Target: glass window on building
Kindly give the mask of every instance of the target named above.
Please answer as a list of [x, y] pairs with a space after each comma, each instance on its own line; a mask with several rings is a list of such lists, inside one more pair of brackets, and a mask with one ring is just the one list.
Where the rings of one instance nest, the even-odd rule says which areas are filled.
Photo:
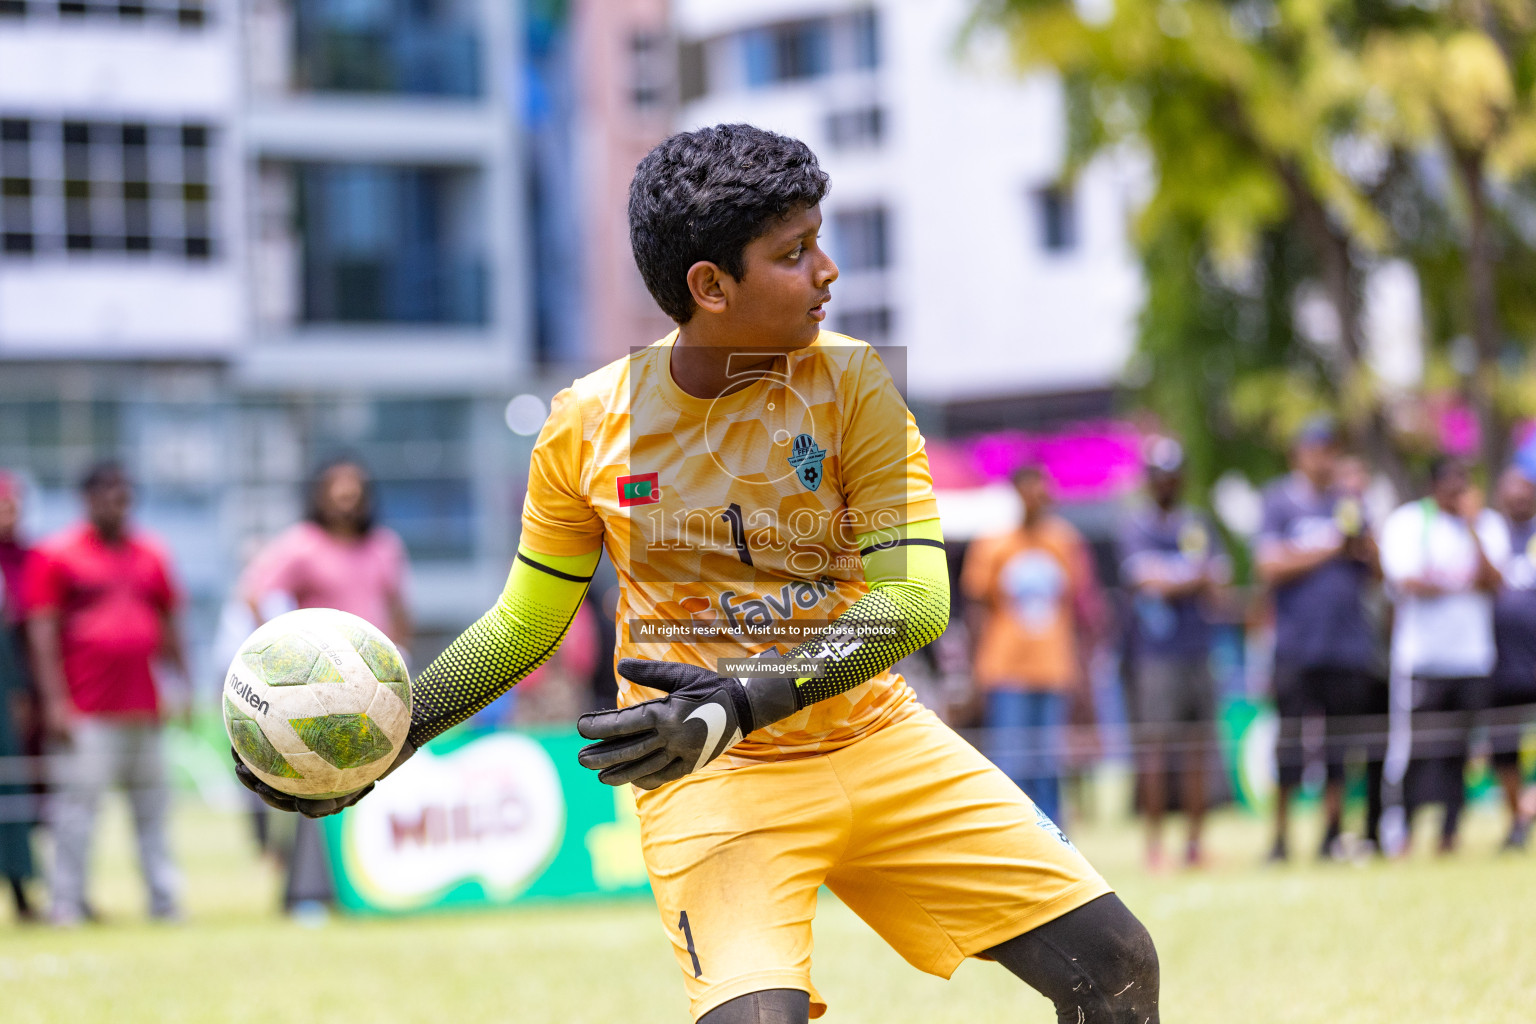
[[121, 455], [121, 412], [119, 402], [101, 399], [65, 400], [46, 398], [6, 396], [0, 399], [0, 466], [15, 470], [24, 470], [44, 488], [71, 489], [89, 466], [99, 460]]
[[201, 261], [214, 255], [212, 160], [214, 134], [206, 124], [35, 120], [0, 116], [0, 254], [16, 257], [55, 252], [153, 254]]
[[377, 492], [381, 509], [390, 524], [402, 537], [413, 560], [468, 560], [474, 553], [474, 515], [471, 480], [462, 477], [450, 479], [393, 478], [377, 480]]
[[471, 401], [460, 398], [373, 399], [331, 395], [252, 401], [243, 408], [240, 441], [242, 481], [241, 532], [249, 537], [267, 538], [289, 525], [301, 512], [311, 474], [322, 464], [340, 458], [361, 460], [376, 482], [379, 520], [399, 533], [414, 561], [464, 561], [475, 554], [478, 526], [471, 458]]
[[474, 553], [475, 521], [469, 447], [470, 403], [456, 399], [398, 399], [372, 402], [370, 430], [356, 447], [374, 472], [382, 514], [403, 539], [413, 558], [425, 560], [466, 559]]
[[296, 166], [302, 259], [303, 319], [311, 323], [483, 324], [486, 320], [486, 289], [482, 239], [484, 201], [479, 173], [461, 168], [344, 164], [307, 164]]
[[890, 254], [888, 242], [888, 215], [885, 206], [873, 206], [868, 208], [840, 210], [833, 214], [833, 230], [834, 256], [842, 272], [852, 272], [881, 269], [890, 265]]
[[[85, 472], [95, 463], [110, 459], [122, 463], [133, 483], [133, 522], [165, 544], [188, 602], [188, 636], [211, 636], [213, 613], [232, 577], [220, 539], [220, 503], [226, 481], [220, 425], [225, 408], [205, 395], [193, 396], [198, 375], [166, 374], [120, 365], [89, 368], [75, 364], [61, 374], [46, 366], [0, 371], [0, 467], [19, 475], [27, 487], [27, 534], [36, 542], [80, 520], [83, 508], [77, 488]], [[80, 397], [58, 398], [60, 392], [80, 392]]]
[[[731, 37], [737, 46], [743, 82], [749, 89], [813, 79], [836, 73], [875, 68], [879, 61], [877, 15], [873, 10], [863, 9], [847, 14], [782, 22], [747, 29]], [[713, 83], [700, 83], [701, 92], [713, 88]]]
[[389, 399], [349, 404], [331, 404], [318, 410], [311, 445], [315, 462], [344, 454], [361, 458], [374, 475], [382, 520], [400, 534], [414, 560], [463, 560], [473, 555], [476, 529], [470, 459], [470, 403], [460, 399]]
[[747, 86], [755, 88], [777, 83], [777, 59], [775, 47], [775, 38], [771, 29], [756, 29], [741, 33], [737, 40], [740, 50], [741, 66]]
[[678, 51], [678, 89], [680, 102], [689, 103], [704, 96], [708, 90], [708, 45], [703, 41], [686, 41], [680, 44]]
[[888, 341], [892, 333], [894, 316], [892, 311], [887, 305], [875, 307], [849, 310], [839, 314], [836, 320], [836, 329], [838, 333], [874, 344], [882, 344]]
[[294, 85], [299, 91], [383, 93], [468, 97], [482, 93], [476, 4], [468, 0], [293, 0]]
[[201, 27], [208, 21], [207, 4], [202, 0], [0, 0], [0, 18], [15, 18], [28, 17], [41, 20], [77, 21], [87, 19], [158, 24], [189, 28]]
[[1077, 244], [1077, 214], [1074, 194], [1070, 190], [1054, 185], [1034, 189], [1033, 196], [1040, 248], [1047, 253], [1057, 255], [1068, 253], [1075, 249]]
[[664, 106], [669, 101], [672, 90], [672, 62], [676, 52], [667, 35], [655, 31], [635, 32], [630, 39], [631, 81], [631, 101], [637, 109], [648, 110]]
[[827, 116], [826, 131], [829, 142], [837, 148], [856, 148], [877, 146], [882, 142], [885, 131], [885, 117], [883, 109], [878, 106], [868, 106], [833, 112]]
[[831, 71], [831, 24], [829, 20], [817, 19], [809, 21], [791, 23], [779, 26], [772, 30], [776, 76], [778, 81], [792, 81], [819, 77]]
[[871, 69], [877, 67], [879, 63], [878, 19], [873, 9], [865, 9], [846, 16], [844, 31], [851, 49], [851, 66], [860, 69]]

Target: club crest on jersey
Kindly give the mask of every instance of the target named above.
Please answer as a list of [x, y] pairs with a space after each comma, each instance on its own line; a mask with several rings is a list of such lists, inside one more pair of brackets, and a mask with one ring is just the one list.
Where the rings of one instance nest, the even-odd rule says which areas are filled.
[[793, 439], [790, 455], [786, 458], [791, 467], [795, 469], [798, 479], [809, 491], [817, 491], [822, 480], [822, 463], [828, 453], [817, 445], [813, 437], [807, 433], [801, 433]]
[[659, 503], [661, 501], [658, 474], [652, 473], [617, 477], [618, 504], [622, 507], [627, 507]]

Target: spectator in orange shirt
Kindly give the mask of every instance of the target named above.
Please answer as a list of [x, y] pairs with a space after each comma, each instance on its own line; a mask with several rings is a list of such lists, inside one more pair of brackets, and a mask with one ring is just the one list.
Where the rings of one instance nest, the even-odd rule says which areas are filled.
[[1069, 522], [1054, 514], [1051, 484], [1040, 466], [1026, 465], [1012, 479], [1023, 506], [1022, 523], [1009, 533], [977, 541], [966, 557], [960, 584], [976, 611], [974, 679], [985, 695], [984, 721], [989, 731], [989, 757], [1029, 795], [1039, 809], [1059, 825], [1061, 817], [1060, 788], [1062, 742], [1071, 691], [1084, 683], [1084, 657], [1100, 603], [1086, 543]]

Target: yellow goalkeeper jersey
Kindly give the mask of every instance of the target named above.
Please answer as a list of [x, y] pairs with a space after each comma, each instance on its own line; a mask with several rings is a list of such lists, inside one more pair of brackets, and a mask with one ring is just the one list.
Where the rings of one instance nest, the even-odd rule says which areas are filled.
[[[580, 556], [604, 546], [619, 575], [618, 655], [690, 663], [717, 670], [719, 659], [789, 651], [782, 625], [809, 628], [836, 618], [867, 592], [858, 537], [938, 517], [922, 436], [883, 362], [869, 345], [828, 331], [805, 349], [776, 357], [770, 375], [715, 400], [698, 399], [681, 391], [669, 373], [674, 334], [576, 381], [557, 395], [532, 455], [521, 546], [535, 553]], [[913, 694], [898, 674], [888, 671], [836, 697], [814, 703], [795, 715], [749, 735], [717, 762], [722, 768], [825, 752], [916, 711]], [[621, 707], [659, 696], [620, 679]]]

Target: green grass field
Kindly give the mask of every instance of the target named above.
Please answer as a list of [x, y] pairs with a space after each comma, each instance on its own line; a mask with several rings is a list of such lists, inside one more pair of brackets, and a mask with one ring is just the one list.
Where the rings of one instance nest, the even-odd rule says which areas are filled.
[[[172, 926], [144, 924], [122, 807], [111, 806], [99, 857], [97, 899], [108, 923], [70, 932], [0, 926], [0, 1018], [7, 1022], [307, 1022], [634, 1022], [685, 1022], [687, 1004], [659, 922], [649, 902], [533, 908], [515, 912], [303, 925], [276, 916], [276, 872], [253, 856], [242, 819], [187, 806], [177, 818], [176, 846], [187, 877], [189, 922]], [[1536, 1009], [1536, 855], [1497, 856], [1501, 822], [1492, 808], [1471, 815], [1462, 854], [1445, 862], [1422, 853], [1395, 864], [1257, 866], [1265, 829], [1237, 811], [1219, 817], [1211, 833], [1215, 864], [1207, 871], [1150, 878], [1138, 866], [1137, 834], [1128, 823], [1081, 827], [1075, 838], [1152, 930], [1163, 961], [1163, 1020], [1180, 1024], [1376, 1024], [1530, 1022]], [[824, 894], [816, 932], [815, 976], [835, 1022], [912, 1022], [1051, 1021], [1050, 1006], [993, 964], [968, 961], [948, 983], [908, 968], [848, 911]], [[1308, 848], [1314, 822], [1302, 821], [1296, 847]]]

